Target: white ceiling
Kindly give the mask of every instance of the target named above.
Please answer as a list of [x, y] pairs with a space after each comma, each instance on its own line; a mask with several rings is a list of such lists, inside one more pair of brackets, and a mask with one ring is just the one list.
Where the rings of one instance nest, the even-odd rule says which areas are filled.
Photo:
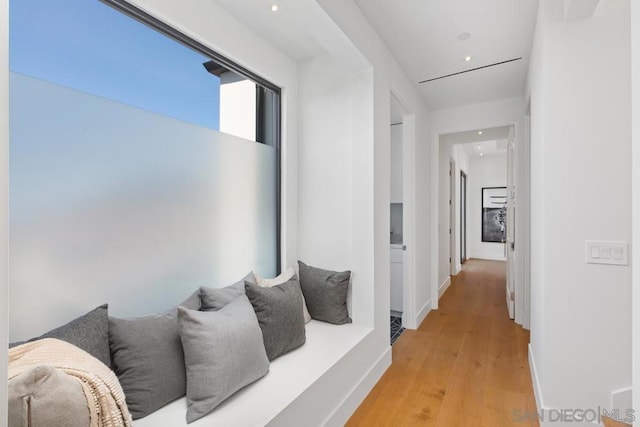
[[484, 128], [461, 132], [458, 132], [440, 135], [440, 143], [459, 144], [472, 143], [476, 142], [502, 140], [508, 139], [511, 126], [500, 126], [502, 127]]
[[461, 145], [469, 157], [496, 156], [494, 155], [506, 155], [506, 148], [507, 140], [502, 140], [500, 141], [487, 141], [475, 143], [469, 143]]
[[470, 157], [488, 156], [495, 155], [505, 155], [511, 126], [501, 126], [503, 127], [486, 128], [469, 131], [452, 133], [440, 135], [440, 143], [460, 145]]
[[[420, 94], [429, 107], [435, 110], [524, 94], [530, 52], [537, 13], [538, 0], [406, 0], [399, 1], [378, 0], [355, 0], [412, 82], [418, 86]], [[417, 82], [508, 60], [520, 56], [522, 60], [421, 84]], [[472, 34], [468, 40], [460, 41], [458, 35], [466, 32]], [[470, 62], [463, 61], [467, 54], [473, 58]]]
[[[434, 110], [508, 97], [523, 96], [537, 11], [538, 0], [339, 0], [355, 1], [397, 60], [428, 106]], [[297, 61], [302, 61], [326, 52], [325, 48], [313, 35], [313, 28], [317, 20], [317, 4], [313, 1], [287, 0], [214, 0], [231, 14]], [[522, 60], [421, 84], [420, 81], [512, 59], [520, 56]], [[456, 37], [465, 32], [472, 34], [468, 40], [461, 41]], [[280, 7], [276, 14], [269, 9], [275, 1]], [[473, 58], [469, 63], [463, 60], [468, 54]]]
[[[236, 18], [244, 23], [259, 35], [270, 41], [274, 45], [297, 61], [302, 61], [324, 53], [325, 49], [310, 35], [305, 20], [299, 12], [301, 7], [295, 0], [279, 0], [275, 1], [263, 0], [214, 0], [223, 8]], [[272, 12], [270, 6], [275, 3], [280, 6], [277, 12]]]

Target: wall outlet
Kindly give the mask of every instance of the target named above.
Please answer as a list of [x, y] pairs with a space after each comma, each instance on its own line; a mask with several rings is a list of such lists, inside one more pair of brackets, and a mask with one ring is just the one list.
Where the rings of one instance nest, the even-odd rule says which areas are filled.
[[622, 265], [628, 265], [628, 246], [627, 242], [613, 241], [595, 241], [587, 240], [585, 243], [586, 263], [599, 264]]

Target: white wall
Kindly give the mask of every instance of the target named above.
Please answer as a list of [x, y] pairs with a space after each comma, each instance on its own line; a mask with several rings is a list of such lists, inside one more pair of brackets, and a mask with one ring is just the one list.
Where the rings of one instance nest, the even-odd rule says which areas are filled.
[[468, 175], [468, 204], [467, 208], [468, 228], [468, 247], [469, 257], [473, 258], [493, 260], [506, 260], [504, 249], [504, 244], [500, 243], [486, 242], [482, 242], [482, 220], [481, 216], [482, 202], [482, 188], [491, 187], [507, 187], [507, 156], [504, 152], [503, 154], [487, 155], [482, 157], [474, 156], [470, 157]]
[[390, 127], [390, 142], [391, 182], [390, 196], [392, 203], [403, 203], [403, 166], [402, 162], [403, 148], [402, 140], [403, 136], [402, 130], [403, 126], [402, 124], [395, 124]]
[[[631, 1], [631, 58], [632, 64], [631, 69], [632, 83], [632, 186], [634, 190], [632, 194], [633, 207], [632, 212], [632, 226], [633, 232], [632, 247], [636, 248], [640, 247], [640, 226], [638, 222], [640, 217], [640, 192], [636, 190], [640, 187], [640, 3]], [[640, 251], [632, 251], [632, 265], [637, 266], [632, 272], [632, 280], [633, 298], [632, 302], [633, 322], [632, 330], [633, 334], [632, 340], [633, 344], [632, 358], [633, 362], [632, 370], [633, 374], [632, 383], [632, 388], [640, 391], [640, 273], [637, 268], [640, 264]], [[634, 392], [633, 397], [633, 408], [640, 408], [640, 392]]]
[[586, 239], [629, 241], [631, 236], [631, 186], [629, 19], [629, 0], [600, 1], [593, 17], [565, 23], [562, 18], [562, 3], [554, 0], [542, 0], [529, 77], [531, 101], [532, 258], [531, 356], [536, 367], [539, 405], [549, 408], [606, 408], [610, 406], [611, 392], [631, 385], [631, 304], [630, 267], [585, 264], [585, 243]]
[[[299, 180], [299, 227], [298, 242], [299, 258], [305, 262], [322, 268], [334, 270], [349, 270], [354, 268], [352, 253], [354, 248], [352, 239], [353, 215], [352, 133], [351, 118], [352, 104], [350, 79], [345, 77], [345, 70], [331, 55], [326, 55], [304, 62], [299, 65]], [[354, 278], [361, 272], [355, 271]], [[359, 285], [357, 279], [353, 285]], [[356, 322], [363, 319], [356, 317]]]
[[[8, 209], [8, 165], [9, 125], [8, 121], [9, 113], [9, 92], [8, 31], [8, 0], [0, 0], [0, 414], [6, 414], [7, 396], [7, 373], [6, 369], [7, 363], [8, 331], [8, 320], [9, 310], [8, 303], [9, 297], [8, 274], [8, 223], [7, 219]], [[6, 426], [7, 419], [4, 415], [0, 420], [0, 426]]]
[[[432, 112], [431, 138], [432, 162], [430, 182], [433, 195], [438, 195], [434, 200], [441, 200], [440, 178], [441, 174], [439, 162], [440, 152], [439, 136], [444, 134], [477, 129], [510, 125], [515, 125], [515, 145], [520, 144], [523, 139], [521, 122], [524, 114], [525, 99], [521, 97], [514, 97], [454, 108], [439, 110]], [[432, 269], [431, 282], [432, 292], [435, 292], [442, 281], [441, 273], [447, 269], [448, 255], [444, 259], [440, 254], [439, 249], [441, 238], [431, 240], [434, 265], [439, 267]], [[431, 234], [439, 237], [443, 219], [440, 210], [440, 203], [431, 204]], [[519, 291], [517, 286], [516, 295], [517, 300]], [[527, 159], [521, 158], [522, 163]]]
[[256, 83], [237, 74], [231, 71], [220, 74], [219, 127], [220, 132], [225, 132], [252, 141], [256, 140]]
[[[364, 162], [372, 162], [373, 169], [367, 172], [367, 179], [374, 183], [367, 205], [357, 204], [353, 206], [363, 206], [363, 210], [358, 214], [354, 211], [354, 222], [359, 222], [362, 215], [367, 216], [366, 210], [370, 206], [374, 216], [374, 254], [370, 262], [374, 267], [375, 275], [372, 279], [374, 284], [376, 299], [375, 303], [376, 325], [388, 324], [389, 296], [389, 222], [390, 166], [389, 162], [390, 142], [389, 128], [390, 124], [389, 108], [391, 91], [410, 116], [403, 117], [403, 132], [405, 140], [407, 136], [414, 136], [415, 147], [404, 147], [412, 151], [412, 164], [404, 164], [404, 169], [414, 171], [415, 186], [412, 190], [413, 202], [409, 203], [406, 193], [404, 209], [414, 218], [414, 233], [409, 233], [405, 227], [404, 239], [408, 249], [405, 261], [415, 265], [415, 276], [407, 279], [411, 285], [409, 291], [414, 297], [411, 306], [405, 305], [405, 313], [410, 319], [407, 326], [416, 327], [430, 310], [431, 298], [428, 280], [430, 274], [429, 263], [429, 191], [428, 187], [429, 167], [429, 112], [418, 97], [414, 86], [406, 77], [393, 57], [355, 3], [351, 0], [320, 0], [319, 3], [373, 67], [373, 132], [368, 140], [361, 141], [360, 150], [354, 150], [354, 167]], [[354, 242], [365, 245], [366, 241], [354, 238]]]

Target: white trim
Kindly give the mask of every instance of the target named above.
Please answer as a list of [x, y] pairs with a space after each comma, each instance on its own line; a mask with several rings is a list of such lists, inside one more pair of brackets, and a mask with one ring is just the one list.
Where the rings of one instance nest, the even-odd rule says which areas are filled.
[[416, 204], [415, 183], [415, 170], [414, 166], [416, 139], [416, 124], [415, 113], [410, 110], [391, 87], [390, 94], [390, 105], [402, 114], [402, 158], [403, 166], [403, 237], [405, 249], [403, 259], [403, 313], [402, 320], [404, 328], [416, 329], [418, 324], [412, 322], [416, 316], [416, 267], [415, 220], [416, 216], [415, 209]]
[[440, 132], [433, 132], [431, 139], [431, 182], [430, 203], [431, 207], [430, 218], [430, 227], [431, 245], [430, 249], [431, 255], [430, 259], [431, 277], [430, 294], [433, 309], [438, 309], [438, 302], [439, 298], [435, 298], [438, 293], [439, 267], [439, 232], [438, 228], [439, 218], [439, 169], [438, 165], [439, 161], [439, 140]]
[[390, 346], [385, 351], [351, 390], [348, 395], [344, 398], [326, 419], [322, 426], [343, 426], [370, 392], [392, 363], [392, 352]]
[[539, 380], [536, 366], [532, 349], [530, 344], [528, 344], [528, 358], [531, 377], [535, 399], [538, 412], [545, 408], [542, 396], [542, 393]]
[[530, 217], [531, 179], [531, 150], [530, 143], [531, 139], [530, 106], [530, 97], [526, 98], [525, 113], [522, 130], [522, 143], [517, 145], [519, 166], [517, 175], [521, 179], [516, 183], [517, 199], [516, 214], [520, 220], [516, 226], [516, 252], [517, 256], [516, 273], [516, 322], [521, 324], [523, 328], [530, 329], [530, 322], [531, 318], [530, 311], [531, 305], [530, 301], [531, 287], [530, 257], [531, 247]]
[[507, 286], [505, 289], [505, 300], [507, 305], [509, 318], [514, 320], [514, 314], [515, 311], [513, 302], [511, 299], [511, 292]]
[[442, 296], [444, 294], [451, 284], [451, 277], [448, 277], [446, 280], [441, 283], [438, 289], [438, 298], [439, 300]]
[[456, 249], [457, 242], [456, 235], [456, 211], [457, 207], [456, 200], [456, 163], [454, 159], [450, 157], [449, 160], [449, 216], [448, 220], [449, 228], [449, 272], [451, 276], [457, 274], [456, 269], [457, 262]]
[[[639, 117], [640, 111], [640, 62], [640, 4], [636, 1], [630, 1], [630, 7], [631, 23], [630, 27], [631, 35], [631, 91], [632, 111], [631, 115], [632, 135], [631, 147], [632, 155], [631, 162], [632, 184], [632, 216], [631, 267], [632, 281], [631, 285], [632, 293], [632, 388], [640, 391], [640, 220], [640, 121]], [[633, 396], [633, 407], [640, 411], [640, 392], [635, 392]]]
[[[7, 414], [7, 376], [9, 313], [8, 254], [8, 173], [9, 129], [9, 59], [8, 55], [9, 41], [8, 26], [9, 16], [9, 7], [8, 0], [0, 0], [0, 61], [0, 200], [3, 200], [0, 204], [0, 346], [3, 346], [0, 350], [0, 414]], [[7, 422], [7, 417], [3, 415], [0, 419], [0, 426], [5, 426]]]
[[[416, 216], [415, 171], [413, 161], [415, 157], [416, 131], [416, 120], [414, 114], [406, 114], [406, 108], [400, 104], [405, 111], [403, 115], [402, 141], [403, 161], [403, 241], [405, 249], [403, 259], [403, 315], [403, 327], [417, 328], [417, 324], [404, 321], [414, 319], [416, 314], [416, 290], [417, 286], [416, 279], [416, 255], [415, 220]], [[401, 103], [397, 98], [396, 102]]]
[[[439, 279], [438, 275], [439, 267], [439, 203], [440, 189], [439, 170], [440, 136], [445, 134], [470, 131], [482, 128], [513, 126], [515, 133], [515, 139], [518, 144], [522, 138], [521, 132], [523, 127], [521, 119], [508, 121], [505, 122], [500, 120], [483, 122], [471, 123], [450, 128], [434, 128], [431, 132], [431, 194], [430, 198], [431, 204], [431, 222], [430, 226], [431, 242], [431, 295], [436, 295], [439, 291]], [[517, 286], [515, 294], [516, 302], [518, 302], [519, 298], [524, 298], [523, 292], [519, 292], [521, 289]], [[438, 309], [438, 299], [433, 298], [433, 309]], [[529, 198], [531, 194], [520, 194], [520, 201], [523, 198]], [[529, 246], [531, 241], [521, 241], [518, 244]], [[522, 164], [518, 163], [518, 168], [523, 168]], [[474, 258], [468, 254], [468, 259]], [[529, 302], [527, 297], [524, 302]], [[518, 264], [523, 260], [517, 260]], [[524, 267], [528, 271], [528, 265]], [[503, 261], [506, 259], [499, 259]]]
[[432, 309], [432, 301], [431, 299], [425, 303], [421, 309], [419, 310], [415, 320], [416, 320], [416, 328], [414, 329], [417, 329], [427, 316]]
[[633, 409], [632, 398], [632, 389], [633, 388], [629, 387], [624, 388], [612, 391], [611, 396], [611, 409], [620, 409], [622, 414], [628, 409]]
[[508, 260], [504, 257], [487, 255], [479, 254], [473, 254], [475, 255], [469, 257], [469, 259], [485, 260], [494, 261], [501, 261], [505, 262]]
[[[554, 408], [548, 407], [545, 406], [537, 370], [531, 344], [528, 344], [528, 359], [532, 383], [536, 403], [536, 407], [538, 414], [543, 414], [547, 416], [554, 411]], [[546, 419], [539, 423], [540, 427], [555, 427], [560, 424]], [[603, 426], [599, 423], [595, 423], [581, 422], [574, 425], [591, 426]]]

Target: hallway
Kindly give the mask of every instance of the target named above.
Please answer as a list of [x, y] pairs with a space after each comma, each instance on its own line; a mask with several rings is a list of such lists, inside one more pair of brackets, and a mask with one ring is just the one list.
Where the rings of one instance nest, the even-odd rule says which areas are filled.
[[528, 332], [508, 318], [505, 296], [505, 262], [470, 260], [464, 264], [462, 272], [452, 278], [452, 283], [440, 301], [440, 308], [431, 312], [417, 330], [406, 330], [393, 347], [393, 363], [348, 422], [348, 426], [524, 426], [538, 425], [535, 415], [536, 408], [527, 358]]

